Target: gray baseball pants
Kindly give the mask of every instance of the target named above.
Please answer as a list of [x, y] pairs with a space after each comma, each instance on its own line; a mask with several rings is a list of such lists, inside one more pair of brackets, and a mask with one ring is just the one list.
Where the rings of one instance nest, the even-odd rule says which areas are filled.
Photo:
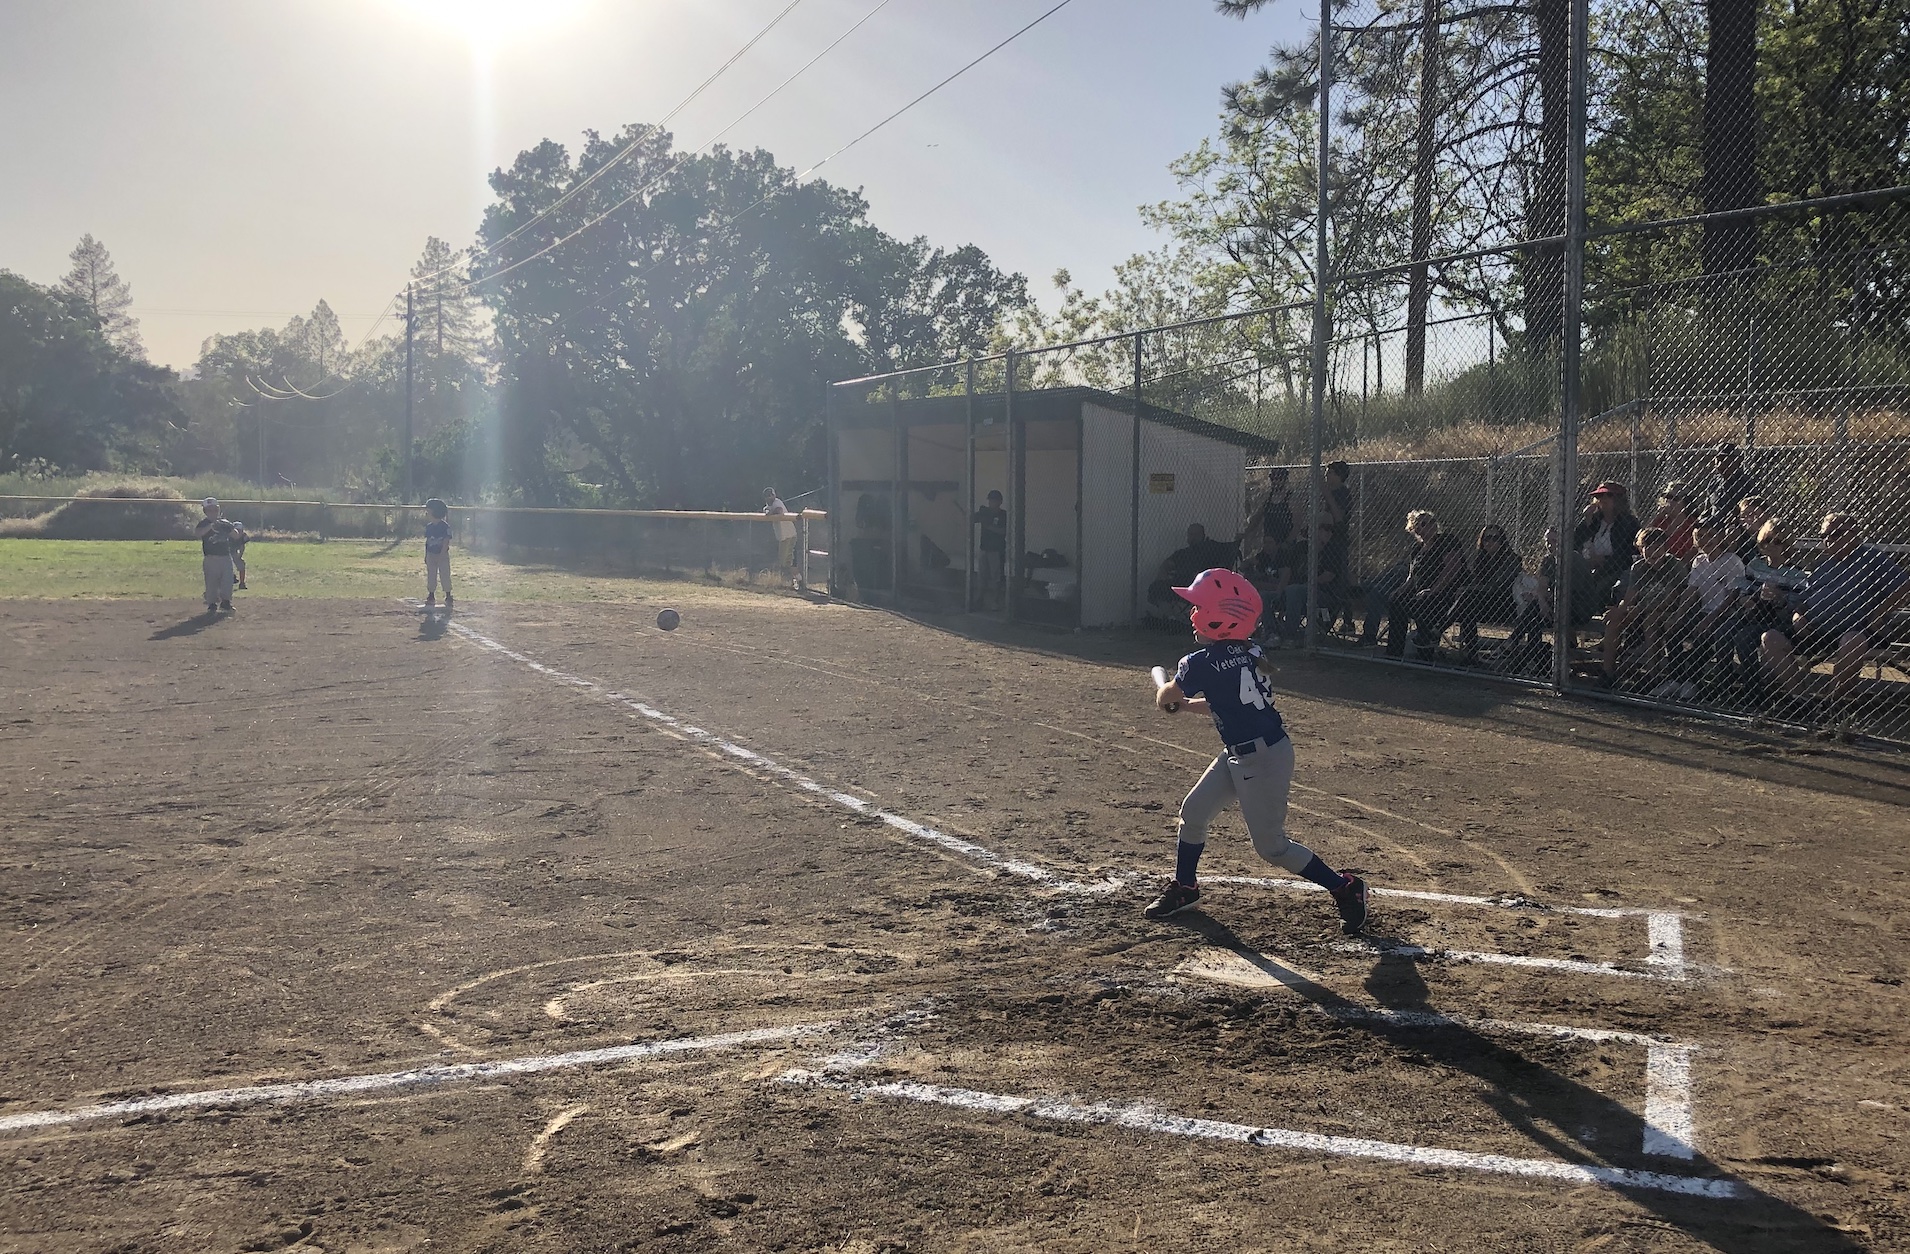
[[448, 599], [451, 595], [450, 555], [448, 551], [440, 554], [427, 554], [425, 558], [427, 577], [427, 596], [434, 596], [441, 580], [444, 593]]
[[229, 555], [204, 555], [203, 568], [205, 588], [204, 602], [214, 607], [231, 600], [235, 574], [232, 559]]
[[1224, 753], [1213, 761], [1186, 797], [1181, 806], [1179, 840], [1196, 845], [1205, 844], [1209, 824], [1228, 804], [1238, 801], [1255, 850], [1266, 861], [1298, 874], [1314, 857], [1312, 850], [1288, 838], [1284, 826], [1295, 761], [1291, 738], [1270, 745], [1256, 740], [1254, 752], [1245, 754]]

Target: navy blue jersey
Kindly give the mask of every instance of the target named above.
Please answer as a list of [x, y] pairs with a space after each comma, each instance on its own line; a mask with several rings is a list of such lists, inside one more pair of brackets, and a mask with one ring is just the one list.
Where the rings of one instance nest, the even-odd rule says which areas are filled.
[[231, 521], [220, 517], [219, 519], [201, 519], [196, 528], [202, 543], [203, 556], [230, 556], [234, 550], [237, 529]]
[[450, 529], [446, 520], [434, 519], [424, 526], [425, 552], [433, 555], [447, 551], [450, 536]]
[[1183, 657], [1173, 680], [1187, 697], [1205, 697], [1222, 742], [1231, 745], [1263, 739], [1271, 745], [1287, 737], [1283, 721], [1273, 702], [1272, 691], [1257, 667], [1262, 650], [1248, 643], [1230, 641], [1217, 643]]

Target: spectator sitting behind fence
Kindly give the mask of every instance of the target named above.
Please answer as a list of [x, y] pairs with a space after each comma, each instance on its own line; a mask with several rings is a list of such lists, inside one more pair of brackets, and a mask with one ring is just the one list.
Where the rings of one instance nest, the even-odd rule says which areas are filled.
[[1758, 494], [1759, 490], [1743, 467], [1738, 446], [1731, 439], [1719, 440], [1716, 449], [1716, 472], [1705, 500], [1701, 502], [1707, 516], [1731, 516], [1738, 512], [1741, 502]]
[[1612, 688], [1620, 678], [1620, 658], [1625, 649], [1642, 641], [1647, 662], [1659, 660], [1689, 586], [1689, 564], [1670, 552], [1664, 529], [1650, 526], [1639, 534], [1640, 556], [1630, 571], [1621, 601], [1606, 610], [1599, 685]]
[[1488, 525], [1481, 529], [1476, 541], [1469, 580], [1458, 587], [1454, 614], [1461, 628], [1461, 644], [1466, 662], [1470, 664], [1477, 660], [1480, 622], [1512, 624], [1517, 613], [1513, 600], [1513, 585], [1522, 570], [1521, 557], [1511, 547], [1502, 528]]
[[1689, 649], [1678, 674], [1676, 692], [1654, 691], [1654, 695], [1690, 702], [1698, 696], [1699, 682], [1708, 681], [1710, 665], [1721, 657], [1728, 668], [1736, 619], [1737, 591], [1745, 576], [1744, 562], [1726, 545], [1727, 522], [1720, 518], [1704, 518], [1695, 527], [1697, 551], [1691, 563], [1682, 612]]
[[1649, 525], [1665, 530], [1667, 538], [1667, 547], [1674, 556], [1689, 561], [1695, 553], [1695, 520], [1689, 511], [1690, 493], [1684, 481], [1675, 479], [1668, 482], [1659, 497], [1659, 509]]
[[[1544, 633], [1555, 628], [1558, 530], [1547, 527], [1543, 539], [1545, 556], [1534, 581], [1530, 598], [1522, 603], [1518, 622], [1506, 646], [1506, 652], [1515, 669], [1528, 672], [1544, 659]], [[1595, 574], [1583, 553], [1575, 548], [1568, 551], [1571, 573], [1571, 601], [1570, 630], [1574, 643], [1578, 631], [1589, 624], [1598, 609], [1600, 593]]]
[[1629, 493], [1623, 484], [1604, 480], [1592, 491], [1592, 499], [1573, 532], [1572, 547], [1583, 556], [1591, 569], [1594, 604], [1600, 607], [1610, 602], [1632, 559], [1639, 525], [1629, 506]]
[[1237, 545], [1224, 541], [1210, 540], [1203, 525], [1197, 522], [1189, 524], [1186, 531], [1186, 546], [1171, 553], [1161, 566], [1157, 578], [1149, 587], [1147, 595], [1150, 604], [1167, 607], [1184, 604], [1173, 588], [1190, 586], [1196, 576], [1206, 569], [1232, 569], [1239, 559]]
[[1416, 660], [1434, 660], [1437, 639], [1451, 619], [1455, 593], [1465, 569], [1463, 547], [1456, 538], [1441, 531], [1436, 515], [1426, 510], [1413, 510], [1407, 517], [1406, 529], [1417, 543], [1409, 562], [1406, 582], [1388, 603], [1388, 656], [1404, 657], [1408, 624], [1412, 624]]
[[1737, 525], [1737, 533], [1732, 541], [1734, 551], [1747, 568], [1761, 557], [1759, 538], [1762, 528], [1773, 516], [1763, 496], [1751, 495], [1736, 502], [1733, 512]]
[[1885, 643], [1885, 630], [1892, 614], [1910, 603], [1910, 576], [1890, 555], [1864, 542], [1857, 521], [1847, 513], [1830, 513], [1824, 518], [1821, 530], [1824, 552], [1802, 591], [1789, 633], [1767, 630], [1762, 640], [1764, 665], [1788, 694], [1800, 695], [1803, 672], [1800, 662], [1809, 663], [1832, 657], [1832, 704], [1843, 706], [1860, 678], [1862, 665], [1873, 649]]
[[[1273, 596], [1267, 600], [1267, 605], [1280, 608], [1269, 612], [1264, 621], [1273, 647], [1296, 645], [1303, 639], [1309, 584], [1305, 577], [1312, 540], [1304, 528], [1300, 534], [1281, 547]], [[1331, 624], [1344, 579], [1344, 569], [1337, 556], [1333, 538], [1336, 529], [1331, 519], [1323, 517], [1318, 522], [1319, 550], [1312, 584], [1316, 589], [1323, 627]]]
[[1781, 519], [1766, 520], [1757, 534], [1757, 556], [1746, 564], [1746, 577], [1741, 586], [1738, 617], [1733, 633], [1734, 652], [1746, 692], [1760, 704], [1769, 699], [1768, 685], [1759, 645], [1766, 633], [1774, 632], [1789, 638], [1793, 616], [1801, 607], [1801, 592], [1810, 576], [1797, 565], [1797, 554], [1786, 523]]

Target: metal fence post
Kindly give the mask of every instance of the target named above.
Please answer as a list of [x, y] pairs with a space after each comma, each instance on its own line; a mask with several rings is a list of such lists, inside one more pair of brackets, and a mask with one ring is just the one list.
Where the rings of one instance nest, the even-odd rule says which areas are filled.
[[977, 508], [975, 485], [977, 460], [974, 400], [975, 363], [972, 357], [965, 363], [964, 378], [965, 468], [965, 507], [964, 511], [966, 543], [963, 613], [970, 613], [977, 607], [976, 569], [978, 550], [974, 520]]
[[1313, 303], [1310, 468], [1307, 500], [1306, 647], [1317, 650], [1319, 638], [1318, 595], [1320, 489], [1323, 477], [1322, 455], [1329, 327], [1328, 300], [1329, 292], [1327, 221], [1333, 40], [1332, 0], [1320, 0], [1319, 39], [1318, 153], [1314, 253], [1315, 290]]
[[1577, 498], [1577, 434], [1581, 399], [1580, 376], [1583, 263], [1585, 242], [1585, 159], [1588, 53], [1588, 0], [1572, 0], [1571, 29], [1570, 102], [1566, 238], [1564, 258], [1561, 352], [1561, 390], [1558, 540], [1555, 556], [1553, 684], [1562, 693], [1570, 688], [1572, 645], [1576, 635], [1572, 597], [1573, 508]]
[[905, 430], [900, 416], [900, 384], [891, 380], [891, 420], [893, 461], [891, 503], [891, 575], [890, 596], [892, 605], [900, 605], [900, 578], [903, 567], [907, 528], [906, 499], [908, 468]]
[[1008, 620], [1018, 620], [1018, 579], [1025, 539], [1024, 493], [1025, 489], [1025, 460], [1020, 440], [1014, 405], [1016, 354], [1011, 348], [1005, 356], [1005, 389], [1004, 398], [1008, 470], [1009, 522], [1008, 552], [1004, 556], [1004, 605]]
[[840, 572], [845, 553], [842, 538], [842, 499], [837, 410], [839, 387], [829, 384], [825, 394], [826, 463], [828, 470], [827, 502], [828, 508], [829, 565], [827, 575], [829, 595], [840, 598], [847, 592]]
[[1132, 389], [1134, 406], [1132, 432], [1130, 499], [1130, 616], [1141, 616], [1140, 578], [1142, 562], [1140, 544], [1141, 468], [1143, 389], [1143, 356], [1144, 334], [1137, 331], [1134, 336]]

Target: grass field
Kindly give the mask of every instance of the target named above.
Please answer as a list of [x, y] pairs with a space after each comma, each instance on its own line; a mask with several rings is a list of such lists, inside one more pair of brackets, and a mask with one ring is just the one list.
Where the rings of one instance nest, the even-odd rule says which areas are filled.
[[[1177, 636], [1046, 633], [699, 584], [596, 577], [468, 559], [456, 616], [420, 614], [416, 551], [337, 543], [255, 545], [256, 588], [230, 617], [200, 618], [192, 545], [0, 545], [0, 1235], [0, 1251], [801, 1251], [817, 1254], [1162, 1251], [1886, 1251], [1910, 1248], [1910, 771], [1899, 757], [1757, 739], [1445, 677], [1279, 653], [1273, 680], [1298, 751], [1291, 833], [1378, 889], [1367, 934], [1344, 937], [1327, 900], [1256, 858], [1236, 816], [1215, 826], [1199, 908], [1163, 923], [1139, 915], [1173, 863], [1176, 803], [1216, 750], [1210, 722], [1151, 709], [1145, 668], [1185, 648]], [[685, 610], [675, 633], [650, 626], [664, 603]]]
[[[198, 543], [189, 541], [83, 541], [0, 539], [0, 599], [129, 599], [198, 602], [202, 579]], [[323, 542], [254, 540], [247, 548], [249, 600], [422, 597], [424, 589], [421, 541], [413, 539], [394, 546], [387, 542], [338, 540]], [[723, 583], [698, 576], [669, 581], [582, 572], [540, 564], [509, 563], [460, 550], [454, 557], [454, 589], [462, 601], [623, 601], [666, 595], [678, 601]], [[764, 574], [758, 587], [771, 592], [774, 579]]]

